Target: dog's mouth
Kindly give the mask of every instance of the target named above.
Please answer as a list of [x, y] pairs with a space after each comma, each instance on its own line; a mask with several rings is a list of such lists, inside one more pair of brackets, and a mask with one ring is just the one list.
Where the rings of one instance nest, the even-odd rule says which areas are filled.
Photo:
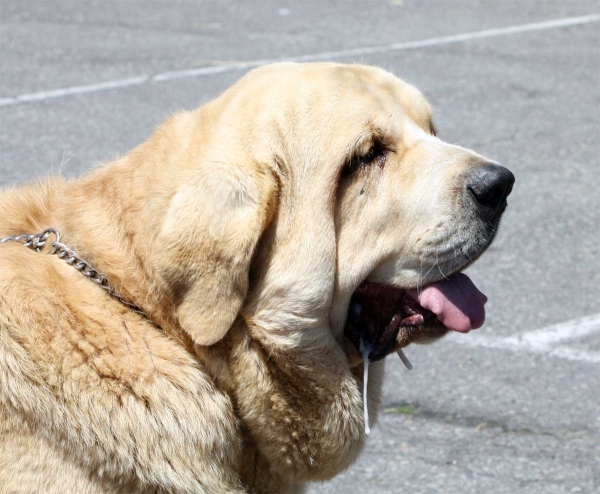
[[360, 353], [371, 361], [382, 359], [395, 348], [402, 348], [413, 342], [425, 343], [444, 336], [450, 330], [465, 333], [482, 326], [485, 318], [485, 305], [487, 298], [464, 273], [455, 273], [449, 277], [419, 289], [403, 289], [387, 285], [369, 282], [363, 282], [353, 294], [349, 307], [345, 328], [345, 335], [355, 346]]

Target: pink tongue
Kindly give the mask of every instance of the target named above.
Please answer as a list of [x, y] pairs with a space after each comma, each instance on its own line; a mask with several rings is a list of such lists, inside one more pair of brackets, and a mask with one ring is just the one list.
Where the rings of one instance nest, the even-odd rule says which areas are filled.
[[455, 273], [448, 278], [436, 283], [427, 286], [419, 293], [414, 289], [409, 291], [410, 296], [417, 300], [421, 306], [433, 312], [442, 323], [449, 329], [460, 332], [467, 332], [482, 326], [485, 319], [485, 310], [484, 306], [487, 301], [487, 297], [477, 289], [469, 277], [462, 273]]

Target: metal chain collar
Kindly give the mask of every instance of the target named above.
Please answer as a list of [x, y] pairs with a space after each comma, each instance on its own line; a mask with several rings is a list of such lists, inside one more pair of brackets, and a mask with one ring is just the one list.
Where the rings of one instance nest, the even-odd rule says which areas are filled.
[[0, 244], [11, 242], [19, 243], [25, 247], [32, 249], [38, 252], [49, 242], [49, 238], [54, 236], [55, 240], [50, 243], [52, 249], [48, 254], [55, 255], [80, 272], [86, 277], [98, 285], [110, 295], [135, 312], [146, 318], [150, 322], [156, 326], [156, 324], [136, 305], [127, 301], [124, 297], [111, 287], [107, 278], [103, 275], [88, 262], [73, 251], [60, 242], [60, 232], [55, 228], [48, 228], [37, 234], [25, 234], [17, 236], [11, 236], [4, 238], [0, 238]]

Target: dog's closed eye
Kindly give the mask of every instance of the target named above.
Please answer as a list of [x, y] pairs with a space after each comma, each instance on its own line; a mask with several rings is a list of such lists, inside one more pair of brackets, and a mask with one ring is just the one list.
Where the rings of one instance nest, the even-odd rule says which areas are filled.
[[[374, 136], [367, 142], [371, 142], [368, 146], [358, 146], [347, 162], [343, 170], [342, 177], [344, 178], [348, 178], [354, 175], [359, 171], [364, 169], [367, 167], [377, 166], [381, 168], [384, 166], [389, 149], [382, 139]], [[363, 149], [366, 147], [366, 151]]]

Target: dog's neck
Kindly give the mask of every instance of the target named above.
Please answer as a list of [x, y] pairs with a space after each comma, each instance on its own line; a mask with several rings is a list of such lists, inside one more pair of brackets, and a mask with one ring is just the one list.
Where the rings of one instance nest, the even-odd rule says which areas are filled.
[[160, 223], [160, 212], [164, 210], [166, 199], [155, 191], [157, 181], [152, 169], [152, 163], [136, 162], [135, 151], [132, 155], [98, 169], [79, 180], [65, 183], [63, 196], [57, 199], [56, 224], [51, 224], [60, 230], [63, 242], [89, 262], [105, 276], [113, 288], [128, 301], [140, 307], [147, 316], [167, 331], [175, 326], [170, 301], [155, 283], [155, 277], [148, 262]]

